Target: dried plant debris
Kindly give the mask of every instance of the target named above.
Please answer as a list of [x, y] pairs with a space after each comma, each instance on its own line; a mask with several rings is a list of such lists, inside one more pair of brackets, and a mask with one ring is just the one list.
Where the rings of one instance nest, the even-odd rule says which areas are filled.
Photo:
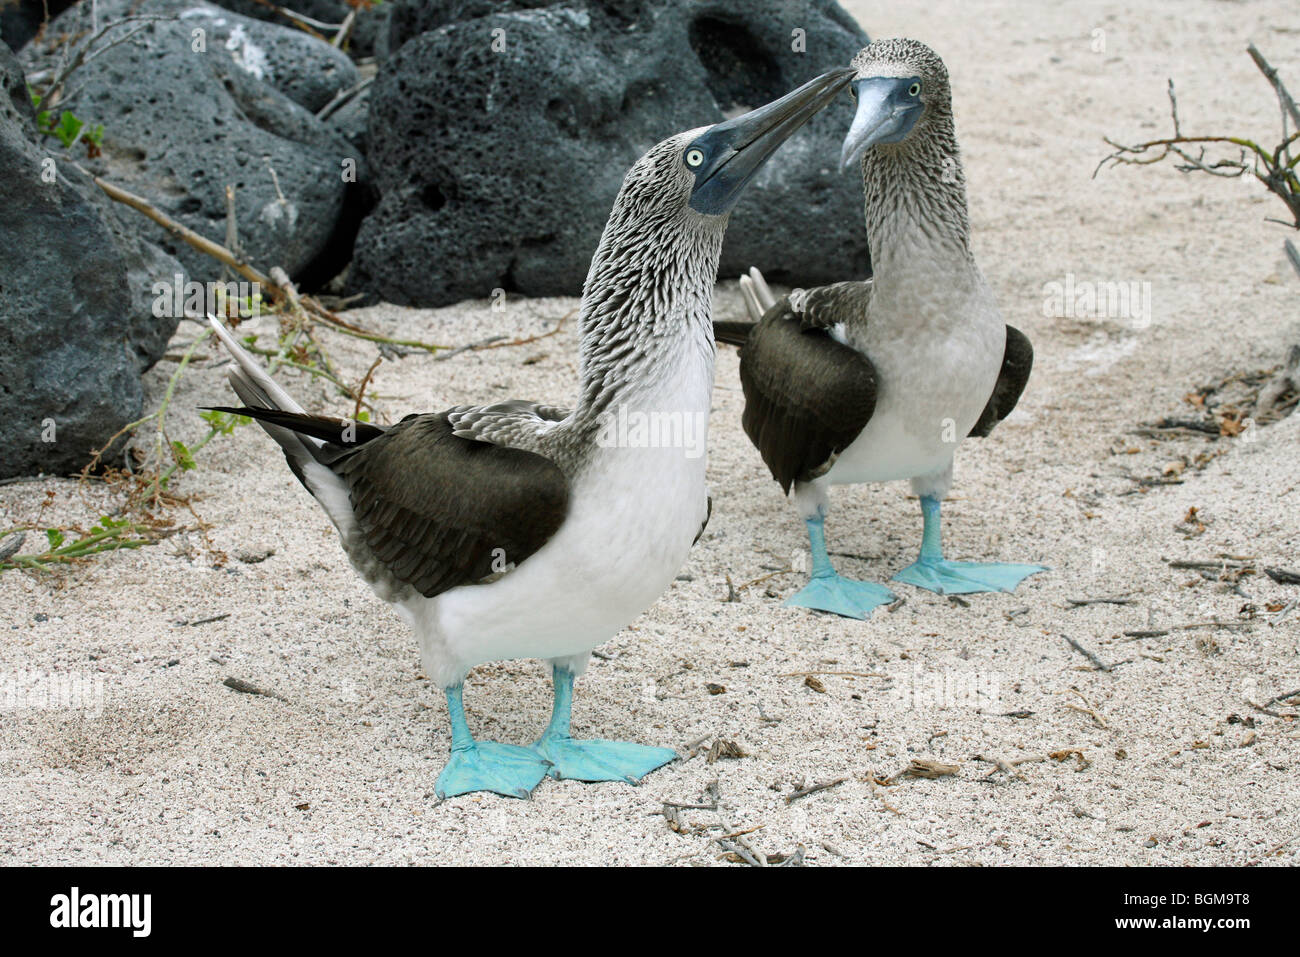
[[845, 782], [847, 778], [842, 777], [837, 779], [824, 782], [819, 782], [799, 788], [784, 797], [787, 805], [807, 796], [837, 787]]
[[1077, 773], [1085, 770], [1092, 765], [1092, 762], [1087, 758], [1082, 750], [1077, 748], [1068, 748], [1055, 751], [1049, 753], [1049, 757], [1053, 760], [1059, 762], [1064, 762], [1073, 756], [1077, 762], [1074, 769]]
[[935, 779], [955, 775], [961, 770], [959, 765], [946, 763], [924, 758], [913, 758], [908, 766], [891, 780], [897, 780], [903, 778], [914, 778]]
[[232, 676], [225, 679], [223, 685], [235, 691], [245, 694], [269, 697], [286, 703], [290, 703], [288, 699], [276, 692], [263, 689], [248, 682]]
[[722, 759], [728, 759], [737, 760], [747, 757], [748, 753], [735, 741], [722, 739], [715, 739], [706, 756], [706, 763], [711, 765]]

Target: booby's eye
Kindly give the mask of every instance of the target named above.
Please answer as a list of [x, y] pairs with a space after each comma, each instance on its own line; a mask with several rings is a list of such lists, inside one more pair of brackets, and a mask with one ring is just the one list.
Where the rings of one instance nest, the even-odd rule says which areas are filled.
[[703, 152], [697, 148], [691, 148], [685, 155], [685, 161], [688, 166], [692, 168], [697, 168], [703, 164], [705, 158]]
[[914, 97], [919, 96], [921, 90], [921, 86], [920, 82], [915, 82], [908, 88], [908, 94]]

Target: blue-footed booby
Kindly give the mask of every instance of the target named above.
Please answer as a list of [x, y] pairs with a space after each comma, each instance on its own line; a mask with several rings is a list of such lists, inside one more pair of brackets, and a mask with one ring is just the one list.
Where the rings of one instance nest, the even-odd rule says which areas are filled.
[[823, 532], [831, 485], [910, 479], [923, 511], [924, 527], [919, 559], [893, 578], [943, 594], [1012, 590], [1026, 576], [1045, 569], [1038, 565], [953, 562], [942, 557], [939, 504], [951, 487], [955, 449], [966, 436], [985, 436], [1013, 410], [1031, 372], [1032, 349], [1025, 335], [1004, 323], [993, 295], [971, 253], [964, 175], [954, 130], [948, 73], [941, 59], [919, 41], [892, 39], [871, 43], [852, 60], [857, 113], [842, 148], [841, 170], [860, 160], [873, 278], [794, 292], [777, 302], [757, 269], [740, 280], [751, 322], [715, 324], [717, 340], [741, 345], [740, 374], [745, 397], [743, 426], [783, 491], [790, 492], [807, 527], [812, 557], [811, 581], [785, 603], [865, 619], [875, 606], [897, 600], [888, 587], [839, 577], [828, 558]]
[[[252, 416], [282, 448], [291, 470], [332, 519], [350, 562], [379, 596], [392, 604], [416, 633], [426, 674], [446, 691], [453, 748], [434, 790], [440, 798], [481, 790], [525, 798], [545, 776], [591, 781], [638, 779], [676, 757], [672, 749], [570, 736], [573, 680], [585, 670], [592, 650], [632, 621], [667, 589], [707, 521], [709, 505], [701, 450], [609, 439], [608, 417], [674, 414], [707, 424], [714, 368], [711, 299], [728, 214], [748, 181], [780, 144], [845, 87], [853, 71], [839, 68], [748, 114], [674, 136], [650, 149], [627, 173], [590, 267], [581, 303], [580, 394], [572, 411], [522, 400], [409, 415], [391, 428], [307, 414], [214, 318], [215, 331], [236, 361], [228, 378], [245, 407], [222, 410]], [[550, 724], [531, 748], [473, 738], [461, 703], [464, 678], [476, 663], [520, 657], [547, 658], [553, 665], [554, 703]]]

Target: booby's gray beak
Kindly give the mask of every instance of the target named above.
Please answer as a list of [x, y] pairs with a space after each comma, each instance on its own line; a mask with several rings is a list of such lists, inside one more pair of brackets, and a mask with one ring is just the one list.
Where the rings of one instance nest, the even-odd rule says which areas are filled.
[[901, 78], [872, 77], [854, 81], [853, 86], [858, 102], [855, 118], [843, 145], [841, 160], [841, 171], [845, 170], [869, 148], [875, 145], [901, 142], [908, 135], [924, 107], [920, 99], [921, 82], [919, 77]]
[[821, 75], [778, 100], [740, 116], [715, 125], [689, 145], [683, 155], [683, 162], [696, 174], [696, 184], [692, 191], [689, 205], [698, 212], [715, 215], [725, 214], [732, 208], [746, 185], [780, 145], [821, 109], [828, 105], [853, 76], [853, 69], [840, 68]]

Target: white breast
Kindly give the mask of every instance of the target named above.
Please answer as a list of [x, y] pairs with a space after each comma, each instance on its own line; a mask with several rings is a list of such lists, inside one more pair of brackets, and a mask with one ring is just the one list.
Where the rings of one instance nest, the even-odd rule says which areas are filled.
[[[486, 661], [522, 657], [556, 658], [586, 653], [630, 623], [666, 590], [682, 565], [706, 515], [705, 456], [712, 364], [712, 350], [676, 364], [679, 368], [639, 394], [629, 396], [620, 411], [627, 426], [619, 433], [616, 418], [612, 444], [595, 448], [583, 473], [574, 479], [568, 516], [555, 537], [517, 568], [491, 584], [459, 587], [430, 600], [419, 597], [403, 603], [421, 644], [425, 666], [431, 678], [442, 683], [459, 680], [472, 665]], [[660, 433], [637, 432], [636, 424], [654, 413], [660, 416]], [[682, 422], [683, 432], [675, 431], [674, 422]]]
[[982, 278], [975, 273], [968, 284], [953, 283], [950, 276], [911, 276], [900, 287], [878, 286], [873, 292], [870, 318], [864, 331], [848, 342], [869, 357], [877, 373], [878, 393], [874, 416], [856, 440], [837, 460], [825, 478], [834, 485], [910, 478], [935, 473], [950, 464], [957, 446], [978, 420], [996, 383], [1005, 347], [1005, 325]]

